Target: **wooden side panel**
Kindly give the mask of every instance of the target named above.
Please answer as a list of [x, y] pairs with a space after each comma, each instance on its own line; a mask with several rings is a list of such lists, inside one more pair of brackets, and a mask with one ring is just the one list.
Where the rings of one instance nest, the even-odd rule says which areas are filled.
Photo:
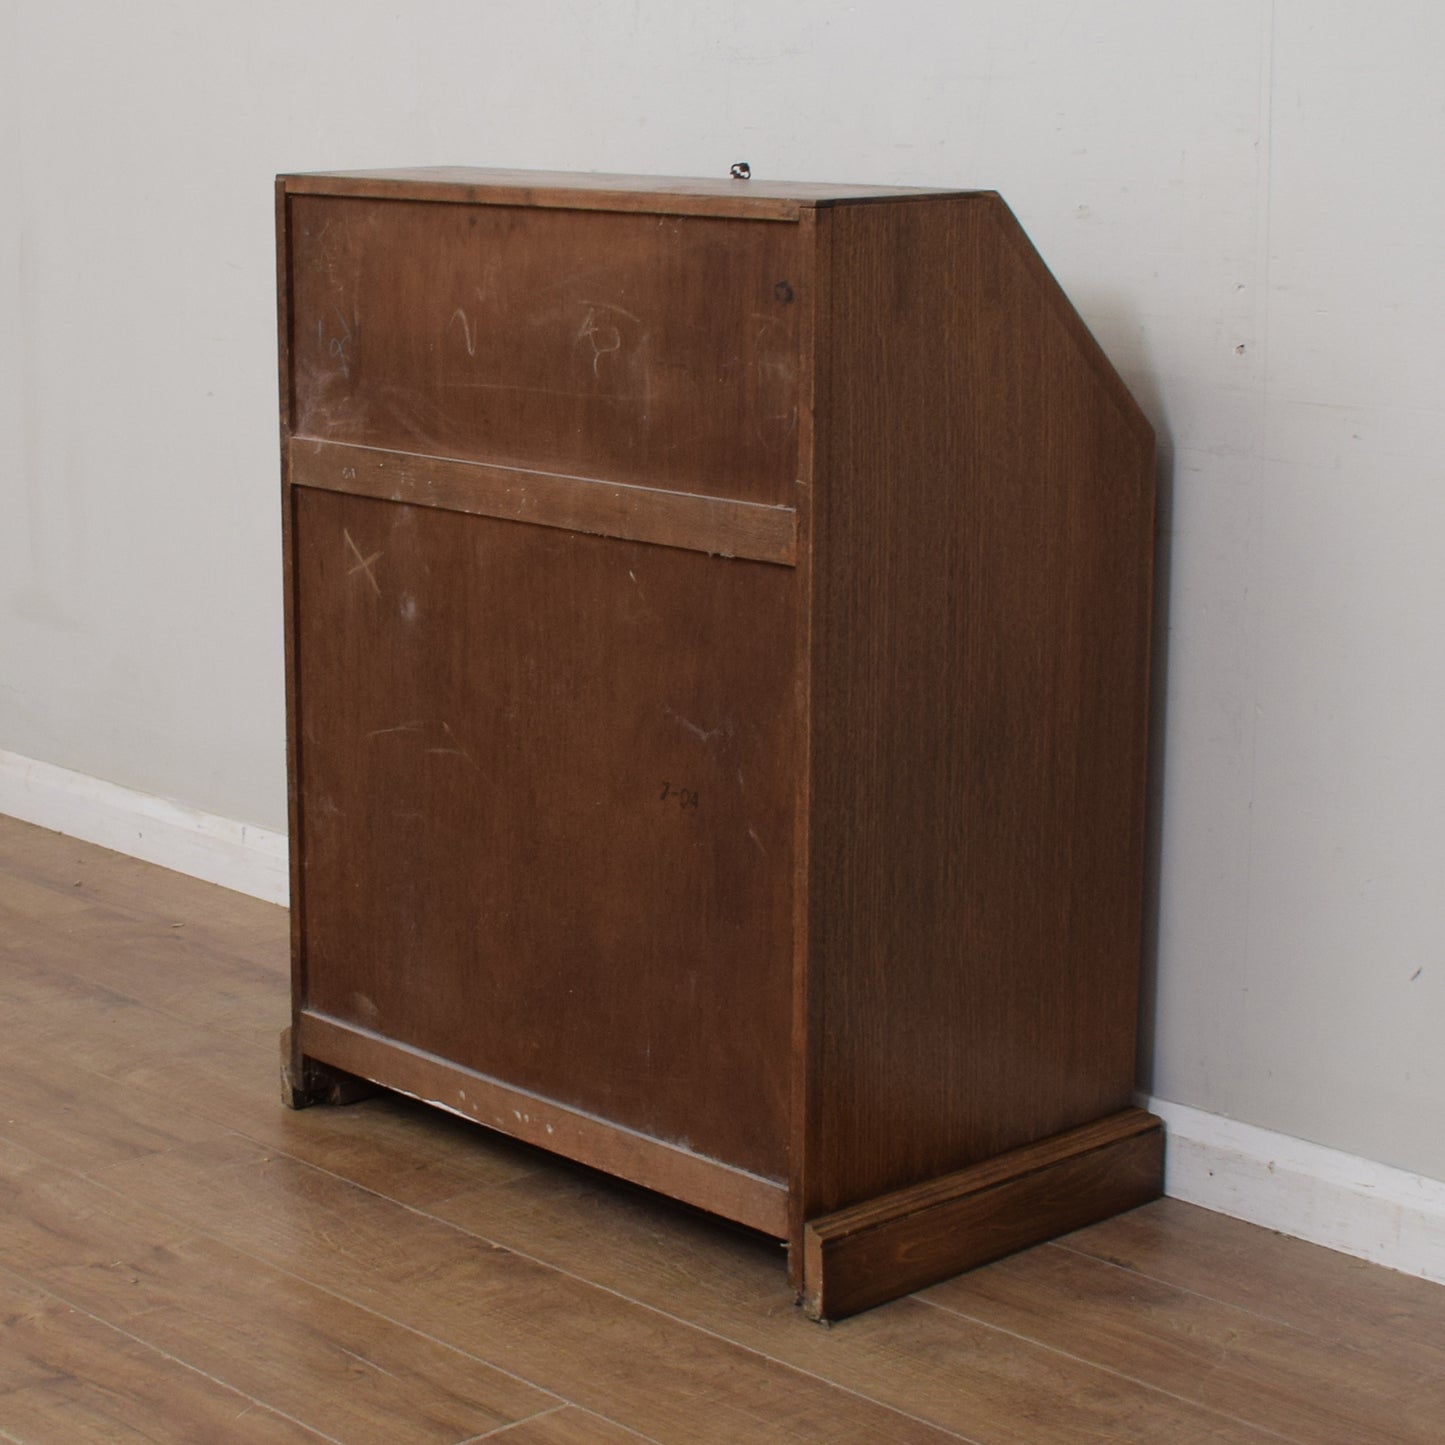
[[820, 358], [811, 720], [814, 786], [809, 861], [810, 994], [804, 1209], [808, 1217], [946, 1173], [1115, 1112], [1131, 1100], [1140, 939], [1153, 494], [1152, 437], [1041, 265], [1020, 259], [1026, 245], [995, 196], [820, 211], [835, 297]]
[[536, 1094], [772, 1179], [786, 1176], [795, 730], [791, 569], [309, 488], [294, 488], [299, 804], [303, 816], [304, 994], [297, 1005], [394, 1039]]
[[791, 503], [797, 469], [798, 227], [774, 222], [301, 195], [289, 197], [293, 297], [290, 324], [292, 428], [299, 436], [779, 504]]

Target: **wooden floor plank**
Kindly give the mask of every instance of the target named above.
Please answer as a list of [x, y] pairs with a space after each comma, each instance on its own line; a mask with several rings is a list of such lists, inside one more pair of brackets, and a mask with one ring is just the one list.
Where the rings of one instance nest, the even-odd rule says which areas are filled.
[[112, 984], [80, 979], [60, 968], [51, 968], [54, 950], [36, 948], [24, 954], [0, 954], [0, 1008], [17, 1021], [16, 1036], [80, 1068], [122, 1081], [153, 1081], [153, 1086], [168, 1089], [175, 1099], [185, 1100], [211, 1076], [229, 1105], [252, 1110], [263, 1080], [274, 1080], [274, 1073], [262, 1061], [275, 1052], [262, 1041], [220, 1029], [203, 1031], [177, 1016], [143, 1005], [124, 991], [122, 974]]
[[827, 1383], [530, 1260], [332, 1176], [238, 1138], [117, 1164], [96, 1176], [118, 1191], [164, 1210], [183, 1198], [188, 1218], [217, 1238], [397, 1321], [429, 1332], [642, 1434], [696, 1444], [824, 1438], [835, 1442], [941, 1442], [958, 1436]]
[[[461, 1191], [505, 1182], [547, 1164], [548, 1156], [439, 1111], [393, 1096], [381, 1096], [344, 1109], [317, 1108], [296, 1112], [280, 1107], [278, 1041], [259, 1042], [220, 1031], [199, 1037], [187, 1024], [126, 997], [48, 970], [32, 958], [8, 963], [0, 973], [0, 1010], [16, 1021], [9, 1047], [14, 1062], [10, 1096], [29, 1106], [0, 1114], [0, 1134], [27, 1144], [53, 1162], [82, 1170], [106, 1161], [106, 1153], [145, 1152], [148, 1140], [197, 1139], [235, 1131], [418, 1207]], [[49, 1089], [54, 1107], [40, 1113]]]
[[548, 1414], [501, 1430], [465, 1445], [481, 1445], [481, 1439], [496, 1445], [640, 1445], [649, 1438], [575, 1407], [567, 1406]]
[[223, 1127], [189, 1112], [148, 1098], [137, 1102], [99, 1076], [64, 1060], [23, 1037], [9, 1040], [0, 1072], [0, 1138], [32, 1150], [52, 1162], [79, 1170], [102, 1167], [137, 1155], [162, 1151], [222, 1135]]
[[575, 1166], [558, 1165], [491, 1189], [477, 1190], [433, 1205], [431, 1210], [507, 1247], [636, 1299], [781, 1361], [842, 1384], [990, 1445], [1072, 1445], [1076, 1442], [1258, 1442], [1262, 1435], [1244, 1424], [1037, 1345], [905, 1299], [823, 1329], [801, 1315], [787, 1286], [782, 1249], [772, 1242]]
[[[286, 909], [120, 853], [91, 844], [0, 814], [0, 876], [22, 879], [59, 892], [74, 890], [81, 899], [168, 922], [180, 919], [211, 926], [231, 950], [249, 950], [255, 940], [264, 940], [260, 956], [269, 958], [283, 977], [288, 969]], [[279, 957], [274, 944], [281, 939]]]
[[199, 1029], [233, 1031], [261, 1042], [272, 1042], [289, 1018], [286, 985], [273, 970], [243, 955], [227, 952], [197, 937], [198, 928], [180, 921], [163, 925], [95, 904], [55, 920], [35, 920], [0, 933], [0, 960], [43, 963], [47, 972], [115, 991]]
[[1166, 1283], [1304, 1330], [1334, 1348], [1365, 1350], [1399, 1365], [1445, 1378], [1445, 1288], [1176, 1200], [1166, 1199], [1062, 1239], [1059, 1244]]
[[446, 1445], [552, 1410], [559, 1399], [422, 1335], [401, 1327], [188, 1229], [185, 1225], [12, 1148], [0, 1148], [0, 1264], [11, 1273], [99, 1321], [252, 1399], [263, 1400], [321, 1434], [363, 1445]]
[[71, 890], [60, 889], [13, 876], [0, 871], [0, 938], [10, 938], [18, 929], [40, 923], [53, 925], [93, 910], [94, 904]]
[[944, 1310], [1043, 1342], [1074, 1357], [1152, 1381], [1182, 1397], [1305, 1441], [1402, 1442], [1437, 1445], [1445, 1428], [1445, 1377], [1369, 1356], [1353, 1348], [1329, 1344], [1302, 1330], [1053, 1245], [1046, 1245], [933, 1287], [921, 1297]]
[[129, 1442], [151, 1442], [155, 1445], [194, 1445], [203, 1440], [238, 1445], [317, 1445], [328, 1438], [305, 1428], [251, 1399], [188, 1368], [0, 1269], [0, 1435], [30, 1445], [125, 1445]]

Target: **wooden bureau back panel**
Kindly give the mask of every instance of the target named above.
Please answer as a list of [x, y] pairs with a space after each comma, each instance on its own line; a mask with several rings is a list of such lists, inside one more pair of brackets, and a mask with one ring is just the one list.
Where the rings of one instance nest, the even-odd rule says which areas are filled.
[[777, 222], [301, 195], [289, 197], [291, 416], [295, 435], [776, 504], [793, 502], [797, 474], [799, 319], [804, 310], [797, 224]]
[[[298, 1077], [314, 1062], [411, 1089], [503, 1086], [522, 1134], [769, 1229], [787, 1222], [798, 1282], [823, 1309], [822, 1265], [804, 1263], [804, 1223], [844, 1212], [822, 1231], [885, 1292], [895, 1254], [929, 1239], [954, 1260], [929, 1180], [972, 1190], [975, 1167], [1124, 1110], [1132, 1095], [1142, 890], [1153, 468], [1150, 429], [1000, 200], [989, 195], [809, 197], [702, 186], [628, 191], [616, 178], [548, 188], [543, 177], [430, 174], [296, 179], [280, 191], [290, 708]], [[539, 1137], [528, 1095], [588, 1117], [571, 1143]], [[686, 1185], [651, 1140], [695, 1150]]]
[[304, 901], [301, 1004], [599, 1116], [777, 1180], [786, 1176], [791, 964], [795, 597], [793, 569], [310, 488], [293, 489], [298, 800]]

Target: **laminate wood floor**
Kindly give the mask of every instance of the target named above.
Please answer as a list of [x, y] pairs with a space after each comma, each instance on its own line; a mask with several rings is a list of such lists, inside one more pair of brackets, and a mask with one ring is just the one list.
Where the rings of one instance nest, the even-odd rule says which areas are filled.
[[1081, 1442], [1445, 1442], [1445, 1290], [1167, 1199], [825, 1330], [794, 1309], [779, 1246], [396, 1097], [292, 1114], [279, 1104], [277, 1037], [287, 1015], [287, 916], [282, 909], [0, 817], [0, 1440], [28, 1442], [331, 1442], [619, 1445], [631, 1442], [986, 1442], [990, 1445], [1077, 1445]]

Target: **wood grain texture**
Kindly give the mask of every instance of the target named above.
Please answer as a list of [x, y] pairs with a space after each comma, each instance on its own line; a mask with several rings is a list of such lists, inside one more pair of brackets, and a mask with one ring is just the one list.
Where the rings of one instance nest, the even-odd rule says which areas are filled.
[[[293, 1080], [320, 1062], [467, 1109], [466, 1080], [485, 1080], [487, 1122], [667, 1188], [630, 1142], [639, 1136], [788, 1189], [785, 1225], [729, 1192], [678, 1186], [688, 1200], [787, 1233], [798, 1282], [806, 1221], [967, 1169], [1124, 1109], [1132, 1096], [1141, 917], [1153, 506], [1153, 439], [1142, 415], [997, 196], [823, 187], [747, 193], [786, 225], [748, 220], [728, 185], [450, 173], [286, 178], [283, 221], [292, 748], [297, 906]], [[509, 1091], [545, 1101], [547, 1138]]]
[[736, 221], [292, 195], [287, 222], [290, 285], [288, 406], [292, 433], [326, 440], [778, 505], [791, 502], [797, 473], [798, 228]]
[[505, 1431], [499, 1440], [499, 1445], [632, 1445], [645, 1441], [645, 1437], [589, 1412], [568, 1406], [527, 1421]]
[[1445, 1288], [1176, 1200], [1164, 1200], [1154, 1207], [1125, 1215], [1060, 1240], [1059, 1245], [1177, 1289], [1250, 1311], [1352, 1353], [1364, 1352], [1423, 1374], [1445, 1379]]
[[0, 1438], [30, 1445], [128, 1445], [132, 1442], [154, 1442], [158, 1445], [192, 1445], [199, 1440], [225, 1440], [244, 1445], [317, 1445], [327, 1438], [162, 1353], [0, 1268]]
[[382, 1445], [446, 1445], [558, 1407], [554, 1397], [420, 1333], [410, 1331], [262, 1263], [100, 1185], [0, 1146], [0, 1250], [7, 1265], [80, 1314], [108, 1322], [119, 1334], [169, 1360], [184, 1359], [197, 1374], [244, 1397], [239, 1403], [264, 1400], [291, 1420], [324, 1436]]
[[1161, 1121], [1136, 1109], [994, 1158], [972, 1168], [926, 1182], [808, 1222], [805, 1227], [803, 1306], [816, 1320], [843, 1317], [1155, 1199], [1162, 1193], [1164, 1140]]
[[[1297, 1440], [1369, 1442], [1428, 1439], [1445, 1424], [1445, 1375], [1377, 1357], [1289, 1328], [1275, 1319], [1188, 1293], [1064, 1249], [1046, 1247], [936, 1286], [925, 1297], [942, 1307], [997, 1328], [1021, 1331], [1081, 1360], [1150, 1378], [1185, 1399], [1247, 1420]], [[1067, 1314], [1054, 1313], [1061, 1297], [1075, 1302]]]
[[1148, 434], [1101, 384], [1042, 267], [1023, 268], [1000, 236], [1002, 205], [994, 196], [830, 210], [820, 217], [831, 268], [828, 349], [820, 355], [819, 484], [814, 495], [809, 922], [815, 977], [811, 989], [803, 1193], [809, 1217], [954, 1170], [1120, 1110], [1131, 1102], [1141, 919], [1154, 464]]
[[796, 514], [793, 509], [648, 487], [625, 486], [591, 478], [570, 477], [304, 439], [290, 444], [290, 477], [293, 485], [308, 486], [629, 540], [790, 565], [796, 561]]
[[[193, 1115], [167, 1107], [162, 1100], [137, 1102], [118, 1094], [110, 1108], [98, 1114], [90, 1104], [95, 1092], [107, 1088], [107, 1079], [68, 1060], [56, 1058], [52, 1041], [37, 1042], [16, 1028], [7, 1042], [5, 1065], [0, 1074], [0, 1135], [9, 1143], [42, 1154], [47, 1159], [78, 1169], [98, 1168], [127, 1159], [216, 1137], [219, 1127]], [[33, 1005], [21, 1004], [27, 1015]]]
[[[385, 1077], [389, 1087], [481, 1125], [703, 1208], [754, 1228], [782, 1236], [787, 1234], [787, 1197], [784, 1185], [635, 1131], [617, 1128], [615, 1122], [567, 1108], [429, 1054], [322, 1015], [306, 1012], [300, 1018], [302, 1056], [325, 1056], [347, 1072], [339, 1076], [341, 1089], [358, 1084], [357, 1098], [375, 1090], [357, 1078]], [[344, 1098], [328, 1098], [325, 1103], [352, 1102]]]
[[[344, 1110], [316, 1110], [300, 1115], [275, 1107], [274, 1046], [264, 1049], [218, 1033], [211, 1036], [214, 1071], [196, 1068], [197, 1055], [178, 1047], [186, 1026], [134, 1004], [124, 1016], [109, 1007], [77, 1009], [60, 990], [39, 986], [4, 998], [10, 1016], [28, 1020], [44, 1012], [57, 1021], [51, 1029], [28, 1028], [23, 1038], [9, 1040], [1, 1106], [7, 1109], [0, 1136], [50, 1162], [84, 1174], [124, 1160], [242, 1132], [255, 1141], [418, 1209], [469, 1190], [495, 1188], [539, 1168], [545, 1157], [534, 1150], [408, 1100], [386, 1094]], [[116, 1046], [90, 1041], [67, 1053], [64, 1039], [91, 1040], [118, 1031], [123, 1035]], [[177, 1083], [189, 1075], [192, 1086], [182, 1092]]]
[[418, 168], [287, 175], [278, 178], [278, 187], [290, 194], [365, 196], [369, 198], [428, 200], [456, 204], [624, 211], [792, 221], [808, 208], [846, 201], [857, 203], [924, 193], [916, 189], [812, 182], [716, 179], [454, 167]]
[[793, 612], [787, 569], [301, 488], [297, 505], [300, 779], [305, 920], [303, 1009], [356, 1025], [526, 1091], [769, 1179], [786, 1177], [794, 700], [790, 674]]
[[798, 506], [800, 545], [795, 578], [798, 613], [793, 660], [798, 713], [795, 741], [800, 786], [795, 789], [793, 819], [793, 889], [790, 1026], [788, 1282], [797, 1296], [802, 1297], [803, 1229], [806, 1214], [810, 1105], [813, 1071], [810, 1057], [811, 999], [815, 984], [810, 912], [811, 833], [814, 789], [812, 664], [815, 581], [813, 529], [815, 479], [819, 476], [817, 418], [824, 410], [826, 373], [818, 364], [819, 349], [827, 340], [827, 312], [833, 298], [829, 249], [819, 243], [818, 212], [811, 212], [801, 222], [807, 260], [806, 304], [800, 322], [803, 350], [801, 359]]
[[933, 1442], [951, 1438], [947, 1431], [820, 1382], [784, 1363], [777, 1363], [431, 1217], [415, 1215], [392, 1202], [238, 1139], [115, 1166], [102, 1176], [106, 1185], [159, 1209], [184, 1195], [191, 1223], [233, 1247], [262, 1259], [407, 1327], [433, 1334], [546, 1390], [565, 1380], [570, 1401], [653, 1438], [732, 1445], [739, 1440], [829, 1439], [845, 1442]]
[[1254, 1428], [1227, 1415], [1180, 1401], [1136, 1376], [1098, 1370], [1020, 1336], [992, 1329], [917, 1299], [899, 1300], [823, 1329], [805, 1319], [779, 1275], [777, 1244], [575, 1167], [558, 1165], [493, 1188], [482, 1187], [436, 1203], [432, 1210], [503, 1246], [539, 1259], [769, 1356], [989, 1445], [1078, 1445], [1078, 1441], [1258, 1441]]

